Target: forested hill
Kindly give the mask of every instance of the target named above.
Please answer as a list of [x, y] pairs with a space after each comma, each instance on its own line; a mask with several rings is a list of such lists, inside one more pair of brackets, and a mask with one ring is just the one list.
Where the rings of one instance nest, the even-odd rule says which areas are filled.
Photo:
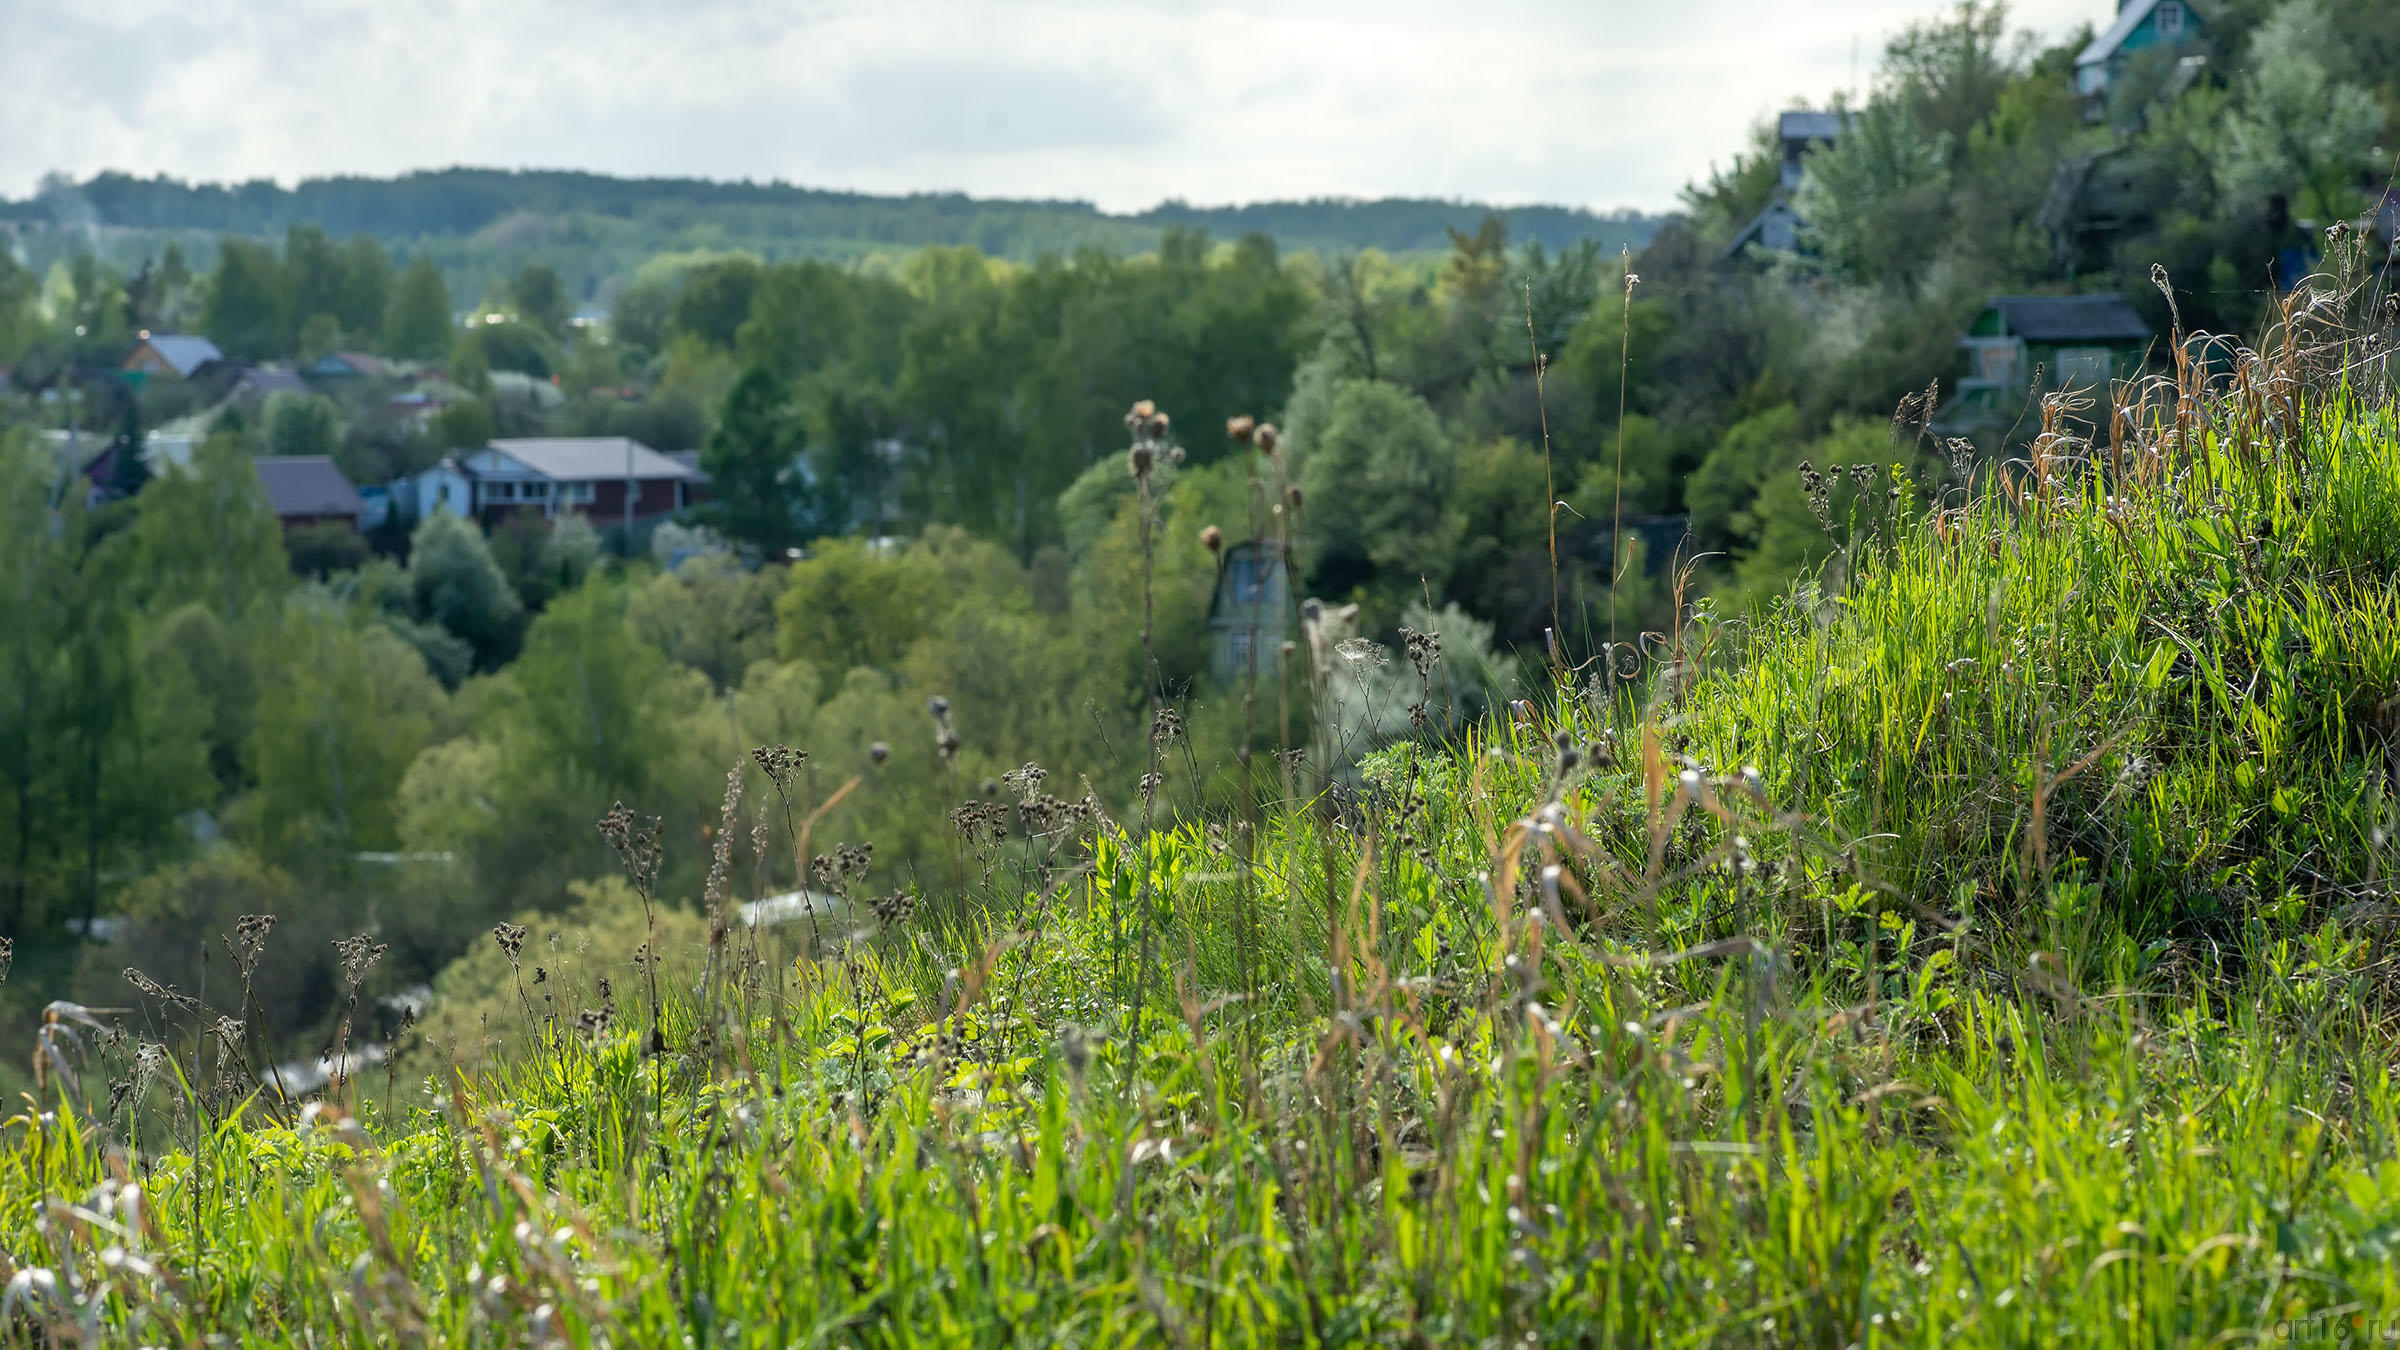
[[[1287, 251], [1412, 253], [1447, 249], [1449, 228], [1473, 231], [1490, 207], [1426, 199], [1318, 200], [1213, 208], [1170, 202], [1138, 215], [1111, 215], [1081, 201], [980, 199], [960, 194], [871, 195], [770, 183], [619, 177], [577, 172], [455, 168], [384, 178], [312, 178], [288, 188], [266, 180], [227, 186], [105, 172], [79, 184], [56, 181], [26, 200], [0, 200], [0, 217], [42, 234], [48, 225], [137, 232], [278, 235], [294, 224], [312, 223], [337, 236], [363, 233], [391, 242], [418, 241], [445, 253], [470, 240], [503, 251], [531, 238], [646, 256], [662, 251], [704, 247], [748, 250], [766, 257], [855, 257], [881, 250], [965, 244], [992, 255], [1022, 259], [1092, 247], [1128, 253], [1153, 248], [1163, 227], [1191, 224], [1226, 238], [1254, 230], [1269, 233]], [[1603, 214], [1555, 205], [1503, 209], [1513, 239], [1557, 249], [1591, 238], [1610, 250], [1647, 241], [1658, 219], [1630, 212]]]

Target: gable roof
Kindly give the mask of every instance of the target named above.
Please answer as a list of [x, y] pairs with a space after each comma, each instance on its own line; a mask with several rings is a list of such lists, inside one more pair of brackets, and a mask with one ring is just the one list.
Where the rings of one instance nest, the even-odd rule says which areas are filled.
[[[1772, 251], [1798, 247], [1799, 232], [1806, 224], [1786, 196], [1778, 195], [1735, 234], [1720, 252], [1720, 257], [1731, 259], [1753, 244], [1758, 244]], [[1770, 242], [1770, 234], [1777, 235], [1778, 241]]]
[[2030, 341], [2048, 343], [2083, 342], [2145, 342], [2155, 335], [2138, 311], [2119, 293], [2069, 296], [2006, 296], [1993, 299], [1990, 306], [1997, 309], [2010, 335]]
[[[2123, 45], [2158, 6], [2161, 0], [2124, 0], [2114, 22], [2097, 36], [2076, 58], [2077, 68], [2109, 61]], [[2190, 0], [2182, 0], [2187, 20], [2206, 21], [2207, 15], [2201, 6]]]
[[363, 500], [331, 458], [326, 456], [259, 457], [252, 461], [274, 511], [279, 517], [362, 515], [365, 509]]
[[141, 346], [147, 346], [181, 376], [188, 376], [205, 364], [222, 359], [223, 354], [212, 341], [203, 336], [171, 334], [153, 334], [141, 340]]
[[324, 376], [356, 375], [366, 377], [381, 377], [390, 373], [389, 364], [372, 354], [350, 351], [334, 351], [320, 358], [306, 368], [308, 373]]
[[544, 438], [494, 439], [487, 443], [488, 448], [555, 482], [643, 480], [669, 479], [698, 480], [698, 471], [626, 437], [589, 437], [585, 438]]
[[264, 395], [288, 392], [304, 394], [310, 391], [307, 385], [296, 373], [287, 370], [257, 367], [253, 367], [242, 374], [235, 382], [235, 387]]

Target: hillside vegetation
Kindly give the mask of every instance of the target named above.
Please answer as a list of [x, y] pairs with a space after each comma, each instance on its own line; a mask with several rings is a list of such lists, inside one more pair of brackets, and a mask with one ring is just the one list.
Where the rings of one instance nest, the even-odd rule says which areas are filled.
[[[54, 1004], [40, 1043], [42, 1098], [6, 1125], [0, 1189], [31, 1199], [0, 1216], [12, 1332], [100, 1343], [234, 1334], [251, 1343], [690, 1344], [2171, 1344], [2357, 1334], [2400, 1304], [2400, 1095], [2393, 1087], [2390, 773], [2400, 658], [2400, 422], [2326, 304], [2291, 317], [2216, 390], [2196, 372], [2120, 391], [2097, 443], [2046, 432], [2026, 457], [1927, 498], [1888, 470], [1800, 475], [1801, 496], [1845, 546], [1785, 602], [1740, 625], [1702, 612], [1619, 674], [1553, 668], [1549, 692], [1463, 734], [1407, 737], [1369, 759], [1361, 785], [1329, 779], [1333, 731], [1271, 732], [1289, 699], [1384, 660], [1419, 704], [1440, 697], [1452, 653], [1412, 630], [1397, 655], [1343, 640], [1319, 607], [1289, 681], [1254, 684], [1229, 805], [1154, 816], [1154, 776], [1195, 772], [1178, 708], [1154, 700], [1148, 743], [1119, 748], [1138, 808], [1120, 815], [1029, 765], [952, 814], [949, 874], [889, 892], [866, 849], [814, 833], [835, 798], [874, 791], [873, 764], [767, 745], [733, 769], [706, 876], [693, 894], [661, 894], [657, 827], [621, 808], [599, 824], [625, 871], [554, 936], [509, 924], [449, 975], [416, 1056], [287, 1105], [259, 1065], [241, 981], [278, 935], [245, 920], [206, 998], [150, 984], [131, 1015]], [[766, 931], [734, 915], [754, 853], [810, 857], [831, 909]], [[940, 700], [888, 757], [944, 765], [972, 735]], [[383, 950], [362, 939], [342, 952], [353, 989]]]
[[[288, 188], [269, 182], [210, 184], [105, 172], [80, 182], [57, 180], [22, 201], [0, 201], [0, 221], [13, 223], [17, 244], [38, 267], [96, 246], [108, 259], [129, 266], [175, 242], [205, 265], [219, 236], [278, 239], [295, 226], [315, 226], [337, 237], [364, 236], [439, 262], [452, 288], [476, 295], [536, 262], [559, 269], [581, 299], [622, 280], [655, 255], [738, 251], [768, 261], [890, 259], [926, 247], [973, 247], [989, 256], [1021, 262], [1091, 250], [1124, 256], [1154, 249], [1162, 232], [1180, 226], [1225, 234], [1264, 233], [1288, 251], [1338, 256], [1370, 249], [1398, 255], [1437, 255], [1448, 247], [1450, 229], [1472, 231], [1488, 212], [1482, 204], [1424, 199], [1322, 200], [1208, 207], [1173, 200], [1139, 213], [1111, 214], [1082, 201], [983, 199], [957, 194], [880, 195], [765, 183], [620, 178], [579, 172], [452, 168], [381, 178], [343, 177], [303, 180]], [[1609, 252], [1643, 245], [1660, 221], [1655, 215], [1533, 205], [1501, 212], [1516, 236], [1558, 250], [1589, 242]]]

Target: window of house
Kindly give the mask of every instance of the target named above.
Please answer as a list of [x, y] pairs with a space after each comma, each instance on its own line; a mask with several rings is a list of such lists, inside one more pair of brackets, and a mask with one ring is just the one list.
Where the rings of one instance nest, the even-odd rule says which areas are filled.
[[549, 496], [550, 484], [543, 482], [527, 482], [522, 485], [521, 495], [528, 500], [540, 500], [545, 499]]
[[1238, 603], [1255, 603], [1260, 589], [1260, 569], [1256, 560], [1248, 555], [1233, 559], [1229, 567], [1229, 581], [1232, 598]]
[[565, 483], [559, 486], [561, 499], [570, 502], [590, 502], [594, 496], [594, 483], [587, 481]]
[[487, 496], [493, 501], [513, 501], [516, 497], [516, 484], [511, 481], [496, 481], [487, 485]]
[[1250, 659], [1251, 645], [1251, 631], [1245, 627], [1237, 627], [1228, 631], [1228, 652], [1232, 663], [1237, 669], [1246, 667]]
[[2162, 37], [2171, 38], [2180, 36], [2184, 30], [2185, 12], [2181, 0], [2163, 0], [2156, 12], [2157, 31]]

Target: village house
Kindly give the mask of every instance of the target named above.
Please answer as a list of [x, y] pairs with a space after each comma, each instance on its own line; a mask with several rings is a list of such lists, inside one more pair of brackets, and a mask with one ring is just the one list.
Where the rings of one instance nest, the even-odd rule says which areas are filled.
[[245, 369], [233, 380], [226, 395], [247, 405], [262, 404], [277, 393], [305, 394], [309, 392], [307, 384], [293, 371], [278, 368], [253, 366]]
[[1781, 158], [1777, 188], [1771, 201], [1738, 232], [1723, 250], [1723, 257], [1735, 258], [1754, 248], [1769, 254], [1797, 255], [1805, 250], [1805, 224], [1792, 203], [1805, 177], [1805, 157], [1814, 149], [1834, 143], [1855, 120], [1855, 113], [1797, 110], [1780, 114], [1777, 127]]
[[1946, 426], [1963, 434], [1987, 433], [2018, 421], [2034, 395], [2064, 390], [2103, 394], [2111, 382], [2136, 376], [2146, 363], [2155, 335], [2149, 324], [2122, 294], [2108, 293], [2070, 296], [2005, 296], [1992, 299], [1958, 343], [1967, 356], [1968, 374], [1957, 381]]
[[2119, 0], [2117, 18], [2076, 57], [2075, 90], [2086, 100], [2086, 116], [2096, 121], [2105, 114], [2110, 93], [2136, 55], [2160, 48], [2170, 55], [2183, 55], [2197, 46], [2206, 24], [2204, 0]]
[[628, 519], [640, 523], [670, 515], [689, 506], [706, 479], [696, 467], [624, 437], [497, 439], [449, 458], [409, 481], [403, 496], [420, 520], [442, 509], [491, 524], [510, 514], [537, 512], [548, 518], [562, 511], [582, 512], [602, 524]]
[[313, 525], [338, 524], [357, 532], [367, 511], [362, 497], [329, 456], [262, 456], [252, 460], [271, 507], [287, 531]]
[[153, 334], [144, 330], [133, 350], [122, 363], [122, 369], [154, 378], [185, 379], [225, 359], [220, 349], [205, 336], [173, 334]]
[[1276, 669], [1291, 622], [1289, 591], [1283, 560], [1271, 545], [1247, 540], [1227, 546], [1207, 618], [1211, 636], [1211, 671], [1219, 683], [1230, 684], [1246, 680], [1254, 669], [1261, 676], [1271, 676]]

